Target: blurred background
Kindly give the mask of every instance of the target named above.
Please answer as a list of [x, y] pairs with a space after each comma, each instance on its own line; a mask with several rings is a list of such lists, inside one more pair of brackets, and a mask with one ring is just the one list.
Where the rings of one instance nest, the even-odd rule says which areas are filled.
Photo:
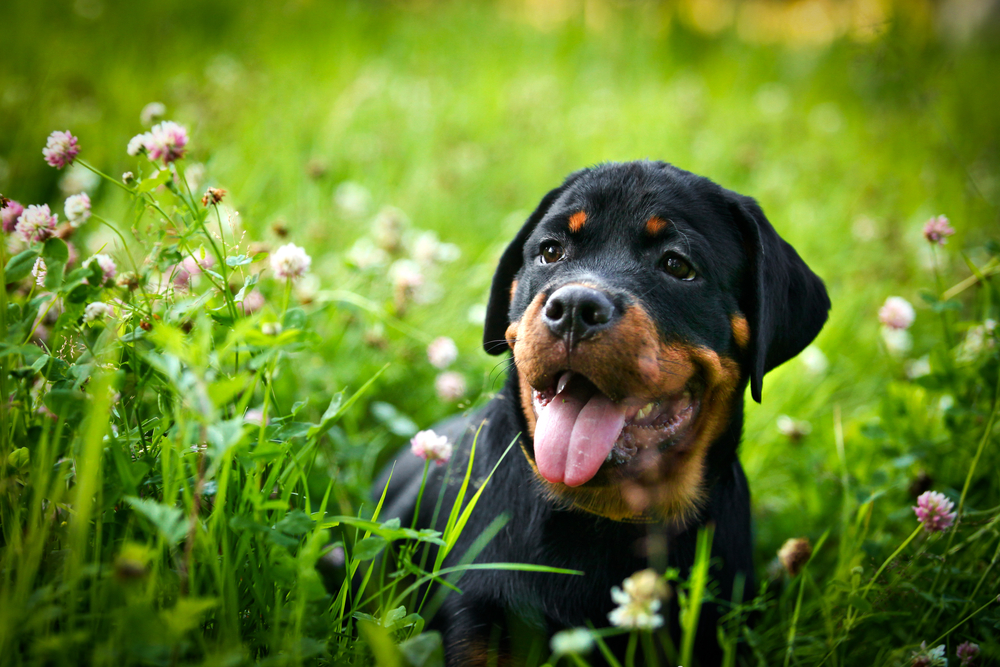
[[[286, 404], [306, 398], [318, 414], [334, 391], [363, 384], [386, 360], [393, 363], [369, 397], [344, 423], [338, 462], [329, 469], [344, 478], [348, 502], [363, 497], [373, 469], [416, 428], [485, 400], [502, 382], [502, 367], [480, 350], [481, 319], [494, 264], [503, 247], [546, 191], [575, 169], [609, 160], [663, 159], [759, 200], [772, 223], [828, 284], [833, 303], [830, 322], [812, 348], [765, 379], [763, 406], [750, 405], [742, 456], [754, 491], [759, 547], [766, 560], [789, 534], [814, 533], [829, 524], [839, 474], [832, 442], [836, 410], [848, 419], [847, 455], [860, 482], [858, 492], [918, 474], [921, 456], [904, 443], [868, 439], [860, 432], [896, 379], [913, 372], [938, 325], [920, 306], [918, 290], [934, 286], [930, 248], [919, 232], [928, 217], [945, 214], [958, 231], [948, 245], [981, 265], [981, 244], [998, 230], [1000, 97], [1000, 3], [987, 0], [799, 0], [691, 0], [669, 3], [598, 0], [511, 0], [496, 2], [129, 2], [69, 0], [5, 3], [0, 83], [0, 192], [25, 204], [49, 202], [61, 212], [64, 195], [87, 189], [100, 216], [122, 220], [126, 200], [82, 171], [53, 171], [40, 152], [50, 131], [69, 129], [80, 138], [84, 159], [113, 176], [136, 167], [124, 151], [129, 138], [147, 129], [154, 108], [191, 131], [187, 178], [224, 188], [240, 242], [270, 247], [292, 240], [313, 255], [313, 277], [298, 286], [323, 343], [301, 353], [278, 395]], [[437, 393], [425, 346], [442, 334], [456, 339], [464, 392]], [[890, 294], [918, 304], [918, 321], [902, 347], [880, 337], [877, 310]], [[399, 254], [387, 232], [434, 250], [418, 284], [401, 299]], [[959, 252], [937, 255], [947, 277], [970, 275]], [[95, 251], [111, 240], [95, 230], [78, 242]]]

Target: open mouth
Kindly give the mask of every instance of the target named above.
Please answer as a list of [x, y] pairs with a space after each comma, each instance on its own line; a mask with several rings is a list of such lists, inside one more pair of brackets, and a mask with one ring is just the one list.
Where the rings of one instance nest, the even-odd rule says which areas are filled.
[[553, 384], [545, 390], [532, 390], [532, 403], [536, 418], [534, 437], [535, 459], [540, 476], [553, 483], [563, 483], [574, 488], [593, 479], [604, 465], [621, 466], [645, 460], [642, 454], [655, 454], [677, 446], [686, 441], [699, 410], [700, 405], [696, 382], [691, 382], [681, 391], [673, 395], [653, 398], [629, 397], [616, 402], [600, 391], [597, 386], [583, 375], [572, 371], [556, 373]]

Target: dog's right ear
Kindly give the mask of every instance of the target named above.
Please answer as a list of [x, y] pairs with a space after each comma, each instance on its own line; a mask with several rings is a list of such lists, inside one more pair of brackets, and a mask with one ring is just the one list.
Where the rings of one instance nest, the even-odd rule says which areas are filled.
[[547, 193], [503, 253], [493, 278], [485, 319], [483, 341], [483, 346], [486, 352], [492, 355], [499, 355], [509, 349], [506, 339], [506, 331], [510, 323], [511, 287], [516, 276], [523, 266], [524, 245], [538, 224], [558, 197], [586, 170], [580, 170], [567, 177], [563, 184]]

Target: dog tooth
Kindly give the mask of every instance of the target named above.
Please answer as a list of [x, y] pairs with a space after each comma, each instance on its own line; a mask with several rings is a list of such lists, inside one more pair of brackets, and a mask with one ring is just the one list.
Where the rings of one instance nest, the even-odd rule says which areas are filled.
[[650, 415], [657, 404], [654, 402], [650, 402], [644, 406], [636, 413], [635, 418], [640, 420], [644, 419]]
[[561, 393], [565, 388], [572, 376], [572, 372], [566, 371], [560, 378], [557, 384], [556, 390], [556, 394]]

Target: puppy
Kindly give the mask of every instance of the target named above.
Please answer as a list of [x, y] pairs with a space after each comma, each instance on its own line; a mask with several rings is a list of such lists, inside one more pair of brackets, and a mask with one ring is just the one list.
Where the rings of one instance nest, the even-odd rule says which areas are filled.
[[[436, 427], [456, 445], [450, 468], [432, 466], [416, 526], [442, 529], [466, 468], [474, 436], [479, 430], [471, 479], [479, 485], [501, 460], [445, 566], [456, 564], [487, 527], [503, 525], [474, 558], [476, 562], [530, 563], [583, 571], [583, 576], [480, 569], [466, 573], [430, 624], [443, 633], [448, 665], [522, 664], [554, 631], [589, 624], [606, 627], [613, 604], [609, 590], [640, 569], [677, 567], [684, 577], [693, 563], [698, 529], [714, 524], [712, 589], [719, 600], [754, 591], [749, 489], [736, 453], [742, 430], [745, 387], [759, 403], [764, 374], [799, 353], [822, 329], [830, 304], [823, 283], [776, 232], [754, 200], [663, 162], [607, 163], [574, 173], [544, 197], [501, 257], [493, 280], [485, 322], [484, 347], [489, 354], [511, 353], [513, 365], [503, 389], [483, 408]], [[424, 462], [405, 450], [396, 457], [383, 515], [412, 523]], [[721, 613], [713, 603], [703, 607], [696, 642], [697, 664], [710, 665], [720, 661], [715, 626]], [[667, 631], [679, 638], [675, 604], [667, 610]], [[445, 509], [432, 519], [439, 495]], [[389, 465], [375, 491], [380, 493], [388, 476]], [[510, 442], [516, 447], [500, 460]]]

